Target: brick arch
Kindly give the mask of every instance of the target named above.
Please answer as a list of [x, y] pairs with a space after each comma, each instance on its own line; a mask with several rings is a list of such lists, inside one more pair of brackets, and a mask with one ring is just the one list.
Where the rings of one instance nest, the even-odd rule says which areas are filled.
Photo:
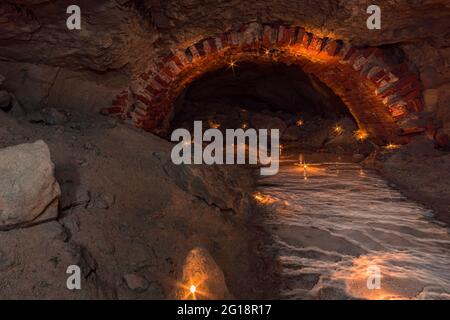
[[361, 128], [366, 130], [372, 138], [380, 142], [407, 142], [406, 135], [423, 132], [424, 128], [408, 127], [407, 120], [417, 112], [422, 111], [421, 86], [419, 79], [404, 63], [399, 64], [391, 63], [380, 48], [357, 48], [344, 41], [319, 37], [298, 26], [251, 23], [242, 26], [239, 31], [228, 32], [212, 37], [203, 39], [183, 50], [174, 50], [160, 61], [154, 62], [148, 70], [135, 78], [129, 89], [121, 92], [113, 102], [113, 106], [102, 110], [102, 114], [114, 114], [133, 121], [134, 125], [159, 134], [167, 130], [174, 102], [187, 86], [194, 80], [206, 72], [224, 67], [231, 61], [249, 60], [256, 61], [274, 61], [299, 66], [304, 72], [313, 74], [335, 92], [347, 106]]

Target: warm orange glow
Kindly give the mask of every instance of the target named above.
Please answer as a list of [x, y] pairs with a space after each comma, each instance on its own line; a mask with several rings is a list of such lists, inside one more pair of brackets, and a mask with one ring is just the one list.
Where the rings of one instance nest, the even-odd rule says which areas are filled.
[[219, 127], [222, 125], [212, 120], [210, 120], [209, 122], [208, 120], [209, 127], [215, 129], [221, 128]]
[[243, 123], [241, 126], [242, 129], [247, 129], [248, 128], [248, 124], [247, 123]]
[[296, 126], [299, 127], [304, 125], [304, 120], [300, 119], [296, 121]]
[[295, 166], [298, 166], [304, 168], [302, 169], [306, 169], [310, 166], [306, 163], [294, 163]]
[[334, 133], [337, 135], [341, 135], [344, 131], [344, 129], [338, 124], [336, 124], [333, 129]]
[[203, 282], [204, 284], [205, 279], [202, 278], [197, 276], [191, 276], [193, 277], [186, 282], [188, 283], [181, 283], [177, 282], [176, 285], [179, 288], [183, 290], [180, 292], [179, 299], [184, 300], [194, 300], [206, 298], [210, 296], [202, 287], [204, 287]]
[[[331, 278], [344, 281], [347, 291], [355, 297], [372, 300], [403, 300], [412, 298], [416, 293], [408, 292], [408, 286], [402, 286], [404, 281], [415, 274], [410, 274], [411, 271], [406, 268], [395, 268], [390, 264], [410, 260], [411, 256], [407, 253], [394, 253], [381, 252], [371, 255], [364, 255], [353, 259], [351, 267], [337, 271]], [[380, 288], [369, 289], [367, 285], [368, 278], [374, 275], [369, 269], [374, 266], [380, 270]]]
[[361, 129], [358, 130], [354, 132], [354, 137], [359, 141], [363, 141], [367, 139], [368, 138], [368, 134], [365, 130]]
[[265, 55], [269, 55], [270, 54], [270, 50], [266, 49], [265, 51]]
[[393, 143], [389, 143], [389, 144], [385, 146], [385, 149], [390, 150], [394, 150], [399, 148], [401, 146]]
[[233, 73], [235, 72], [235, 68], [239, 66], [236, 64], [236, 61], [232, 60], [229, 62], [229, 69], [232, 69]]
[[256, 192], [254, 195], [254, 199], [258, 202], [262, 204], [267, 205], [272, 204], [277, 201], [277, 199], [269, 195], [265, 195], [259, 192]]

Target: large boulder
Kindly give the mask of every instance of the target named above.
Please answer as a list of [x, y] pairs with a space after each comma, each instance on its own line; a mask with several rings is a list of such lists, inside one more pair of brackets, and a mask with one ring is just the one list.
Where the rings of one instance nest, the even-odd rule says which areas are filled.
[[0, 229], [10, 229], [16, 226], [22, 226], [56, 218], [58, 213], [58, 203], [60, 195], [60, 187], [55, 178], [54, 173], [54, 165], [51, 160], [48, 146], [41, 140], [34, 143], [26, 144], [10, 147], [0, 150]]
[[240, 167], [225, 165], [175, 165], [166, 154], [159, 153], [154, 155], [162, 161], [164, 171], [175, 183], [179, 188], [210, 205], [215, 207], [223, 211], [244, 212], [248, 212], [250, 204], [248, 194], [251, 193], [254, 187], [254, 182], [251, 171]]
[[184, 261], [182, 273], [182, 287], [177, 294], [178, 299], [218, 300], [229, 299], [233, 297], [228, 290], [223, 272], [211, 256], [205, 249], [197, 247], [191, 250]]

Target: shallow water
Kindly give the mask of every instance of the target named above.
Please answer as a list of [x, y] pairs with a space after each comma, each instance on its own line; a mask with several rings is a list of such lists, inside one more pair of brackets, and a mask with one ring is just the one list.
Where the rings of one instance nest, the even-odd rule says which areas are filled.
[[364, 169], [357, 164], [331, 163], [309, 166], [306, 170], [291, 163], [281, 167], [278, 175], [261, 178], [259, 182], [260, 201], [264, 203], [269, 212], [262, 222], [274, 239], [273, 244], [268, 250], [275, 250], [281, 266], [281, 297], [291, 299], [341, 299], [352, 298], [375, 299], [450, 299], [450, 235], [446, 227], [433, 221], [430, 211], [418, 204], [407, 199], [373, 171]]

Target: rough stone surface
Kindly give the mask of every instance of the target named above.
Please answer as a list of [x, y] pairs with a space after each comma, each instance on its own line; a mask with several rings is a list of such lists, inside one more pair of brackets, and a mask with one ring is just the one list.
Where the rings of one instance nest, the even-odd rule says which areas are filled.
[[60, 125], [68, 122], [69, 120], [67, 113], [61, 110], [58, 110], [54, 108], [45, 108], [41, 110], [30, 114], [29, 115], [28, 117], [30, 122], [34, 122], [37, 123], [41, 122], [47, 125]]
[[33, 223], [45, 220], [56, 218], [58, 214], [58, 201], [60, 194], [60, 188], [54, 176], [54, 165], [50, 158], [50, 153], [46, 144], [42, 141], [38, 141], [32, 144], [24, 144], [0, 150], [0, 228], [9, 228], [18, 225]]
[[11, 102], [11, 97], [8, 92], [4, 91], [0, 91], [0, 109], [4, 109], [9, 107]]
[[245, 212], [249, 207], [248, 197], [246, 195], [252, 191], [252, 179], [249, 172], [237, 172], [232, 170], [228, 170], [227, 166], [213, 165], [214, 171], [210, 170], [202, 166], [178, 166], [173, 164], [170, 159], [165, 159], [164, 170], [175, 182], [179, 187], [195, 196], [199, 199], [223, 211], [240, 212]]
[[135, 291], [139, 293], [144, 292], [149, 288], [149, 282], [144, 278], [136, 274], [127, 274], [125, 275], [124, 276], [124, 280], [130, 290]]
[[[186, 289], [178, 291], [178, 297], [181, 299], [192, 299], [192, 298], [205, 300], [218, 299], [230, 299], [231, 296], [228, 290], [223, 272], [208, 252], [202, 248], [193, 248], [188, 254], [183, 264], [182, 277], [182, 284], [186, 286]], [[196, 287], [195, 298], [189, 290], [193, 284]]]
[[[5, 88], [13, 94], [26, 111], [33, 111], [47, 106], [98, 111], [115, 103], [112, 112], [117, 112], [117, 105], [128, 99], [125, 95], [118, 98], [117, 94], [130, 87], [131, 79], [135, 79], [142, 70], [156, 70], [161, 59], [168, 57], [171, 50], [191, 47], [196, 41], [230, 31], [238, 31], [243, 25], [256, 21], [261, 23], [299, 25], [321, 38], [327, 37], [344, 40], [356, 46], [376, 46], [385, 45], [384, 51], [391, 61], [406, 61], [409, 68], [419, 76], [425, 89], [436, 88], [449, 82], [449, 67], [448, 30], [450, 17], [448, 0], [408, 1], [387, 0], [380, 4], [382, 11], [382, 31], [369, 31], [366, 26], [367, 12], [367, 2], [363, 0], [332, 2], [301, 0], [294, 3], [290, 0], [268, 1], [229, 1], [223, 0], [212, 2], [170, 0], [158, 3], [138, 1], [113, 1], [109, 0], [82, 4], [82, 20], [89, 19], [89, 23], [82, 23], [83, 32], [67, 32], [61, 14], [65, 12], [67, 3], [52, 1], [15, 0], [0, 4], [0, 46], [2, 71], [6, 77]], [[179, 72], [180, 61], [171, 61], [169, 75], [158, 74], [158, 82], [163, 83]], [[253, 23], [236, 41], [243, 40], [248, 41], [257, 29]], [[350, 57], [354, 67], [359, 68], [364, 57]], [[214, 49], [208, 44], [199, 51], [196, 57]], [[311, 47], [320, 49], [321, 42], [315, 38]], [[136, 114], [133, 119], [140, 126], [144, 125]], [[151, 121], [161, 116], [158, 112], [151, 115]], [[437, 107], [435, 118], [439, 117], [442, 107]], [[401, 107], [396, 106], [398, 115], [404, 112]], [[356, 105], [359, 99], [350, 97]], [[135, 114], [149, 112], [141, 109]], [[416, 104], [418, 100], [411, 103], [413, 110]]]
[[[21, 144], [33, 139], [42, 139], [48, 144], [55, 166], [56, 177], [63, 191], [58, 219], [29, 226], [0, 232], [0, 299], [166, 299], [172, 295], [176, 282], [181, 281], [177, 273], [192, 246], [200, 246], [210, 251], [224, 273], [232, 275], [227, 281], [228, 288], [238, 298], [264, 297], [271, 291], [262, 289], [266, 284], [272, 287], [271, 282], [259, 276], [268, 274], [264, 264], [252, 265], [256, 251], [247, 238], [256, 236], [257, 232], [244, 226], [242, 220], [250, 211], [237, 212], [222, 211], [215, 205], [209, 203], [177, 181], [166, 172], [163, 159], [170, 159], [171, 144], [150, 134], [133, 129], [121, 123], [114, 123], [99, 115], [72, 114], [69, 122], [60, 126], [49, 126], [42, 123], [31, 123], [25, 119], [18, 119], [0, 111], [0, 148]], [[74, 264], [80, 266], [82, 273], [82, 290], [66, 290], [67, 267]], [[129, 289], [124, 280], [125, 274], [135, 274], [147, 280], [149, 284], [147, 291], [137, 292]], [[225, 185], [229, 183], [220, 173], [214, 174], [215, 169], [209, 166], [202, 168], [205, 188], [214, 184]], [[114, 204], [107, 210], [95, 207], [95, 198], [105, 193], [114, 196]], [[241, 194], [242, 199], [252, 195], [236, 184], [234, 194]], [[229, 171], [237, 171], [234, 175], [243, 179], [245, 169], [226, 166]], [[76, 161], [82, 157], [88, 164], [80, 167]]]

